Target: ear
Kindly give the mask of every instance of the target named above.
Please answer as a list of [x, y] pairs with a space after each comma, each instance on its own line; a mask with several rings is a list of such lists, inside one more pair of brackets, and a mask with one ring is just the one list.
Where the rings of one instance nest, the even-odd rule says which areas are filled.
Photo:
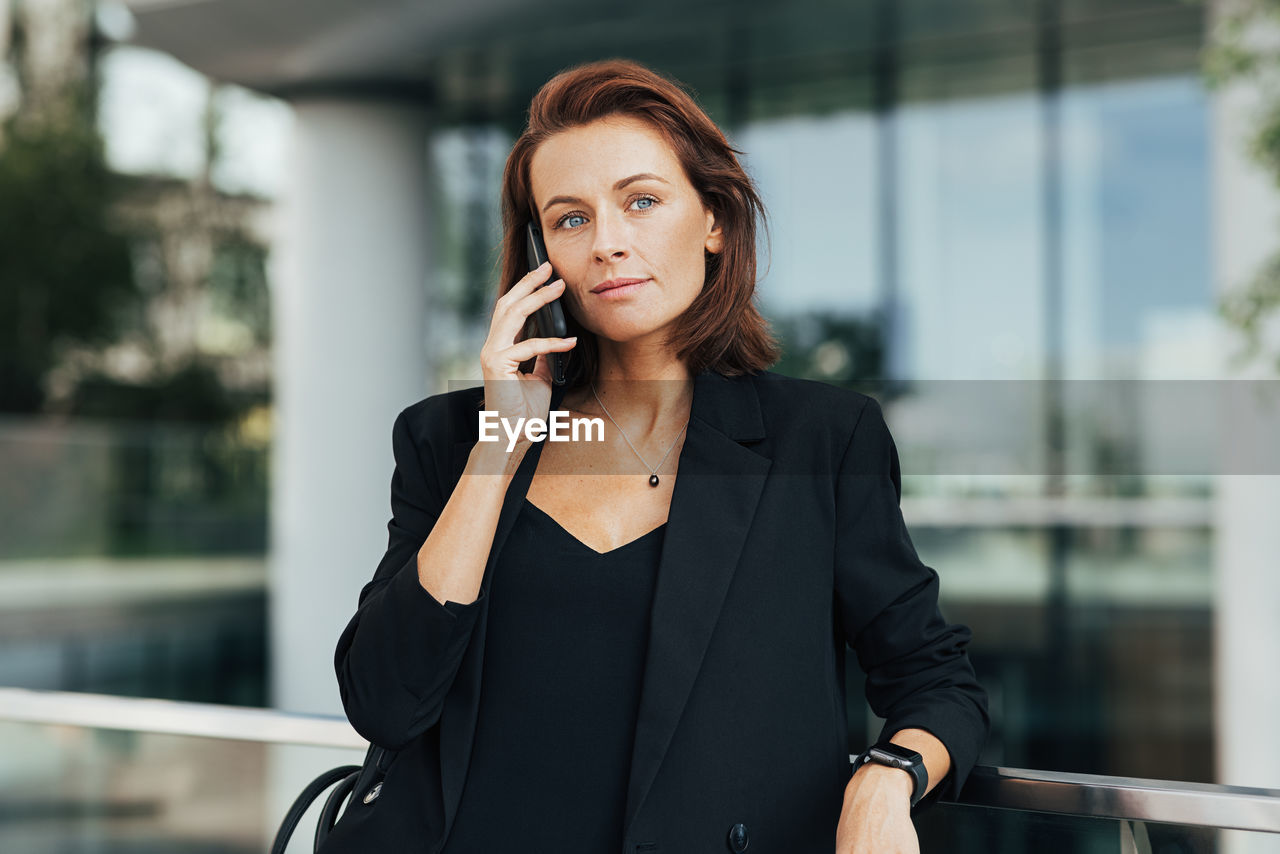
[[709, 232], [704, 245], [705, 250], [712, 254], [718, 254], [722, 252], [724, 248], [724, 240], [723, 229], [713, 211], [707, 210], [707, 219]]

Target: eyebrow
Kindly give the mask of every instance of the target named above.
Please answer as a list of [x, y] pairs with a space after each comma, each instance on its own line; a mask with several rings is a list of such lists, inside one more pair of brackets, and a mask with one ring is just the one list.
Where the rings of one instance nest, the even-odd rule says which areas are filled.
[[[643, 180], [653, 180], [670, 184], [666, 180], [653, 173], [639, 173], [620, 180], [613, 185], [613, 190], [618, 191], [635, 182]], [[554, 205], [562, 203], [581, 203], [582, 199], [575, 197], [562, 195], [551, 198], [544, 206], [542, 210], [545, 212]]]

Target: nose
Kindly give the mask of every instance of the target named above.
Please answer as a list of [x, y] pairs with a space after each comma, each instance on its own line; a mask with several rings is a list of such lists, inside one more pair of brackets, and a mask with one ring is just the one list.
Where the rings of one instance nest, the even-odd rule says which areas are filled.
[[596, 261], [607, 264], [612, 261], [625, 258], [627, 254], [626, 245], [626, 224], [620, 214], [611, 212], [602, 215], [597, 218], [592, 250]]

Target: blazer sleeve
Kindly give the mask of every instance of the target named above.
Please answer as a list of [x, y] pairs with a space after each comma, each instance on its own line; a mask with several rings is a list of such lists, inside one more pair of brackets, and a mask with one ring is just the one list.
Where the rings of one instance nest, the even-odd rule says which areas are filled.
[[[395, 466], [391, 482], [391, 518], [388, 524], [388, 545], [371, 581], [361, 590], [357, 611], [340, 636], [335, 653], [335, 666], [343, 705], [353, 727], [370, 742], [389, 749], [399, 749], [437, 722], [447, 693], [453, 682], [474, 627], [484, 594], [472, 603], [439, 602], [419, 584], [416, 555], [436, 522], [447, 498], [440, 487], [429, 446], [420, 450], [412, 436], [406, 409], [397, 416], [391, 432]], [[422, 415], [432, 415], [429, 401]]]
[[921, 562], [912, 544], [900, 510], [901, 480], [897, 450], [877, 402], [868, 397], [847, 447], [837, 477], [835, 581], [839, 615], [845, 636], [867, 677], [866, 695], [873, 712], [886, 720], [880, 737], [885, 740], [904, 728], [923, 728], [945, 744], [953, 767], [929, 797], [955, 798], [976, 761], [989, 729], [986, 694], [978, 682], [965, 649], [972, 635], [967, 627], [945, 623], [938, 607], [938, 573]]

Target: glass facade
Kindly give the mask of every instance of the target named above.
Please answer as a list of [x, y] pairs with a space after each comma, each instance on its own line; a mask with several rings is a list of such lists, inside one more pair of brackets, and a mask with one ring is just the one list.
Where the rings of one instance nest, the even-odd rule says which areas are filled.
[[1174, 824], [1076, 816], [1063, 816], [1040, 813], [1024, 813], [995, 809], [977, 809], [947, 804], [930, 811], [917, 823], [922, 851], [985, 852], [1012, 854], [1034, 850], [1046, 854], [1133, 854], [1236, 854], [1240, 852], [1267, 852], [1275, 850], [1275, 837], [1269, 834]]
[[[0, 722], [0, 741], [6, 761], [0, 765], [0, 850], [30, 854], [90, 854], [254, 854], [268, 850], [280, 821], [293, 798], [314, 776], [339, 765], [361, 764], [364, 750], [275, 744], [73, 726]], [[323, 799], [306, 814], [287, 851], [308, 851]]]
[[244, 158], [249, 119], [258, 135], [281, 141], [283, 104], [214, 83], [168, 56], [128, 46], [106, 47], [94, 15], [129, 16], [120, 4], [0, 2], [0, 337], [0, 685], [257, 705], [266, 703], [266, 579], [271, 319], [267, 311], [266, 242], [260, 228], [274, 186], [262, 177], [268, 157]]

